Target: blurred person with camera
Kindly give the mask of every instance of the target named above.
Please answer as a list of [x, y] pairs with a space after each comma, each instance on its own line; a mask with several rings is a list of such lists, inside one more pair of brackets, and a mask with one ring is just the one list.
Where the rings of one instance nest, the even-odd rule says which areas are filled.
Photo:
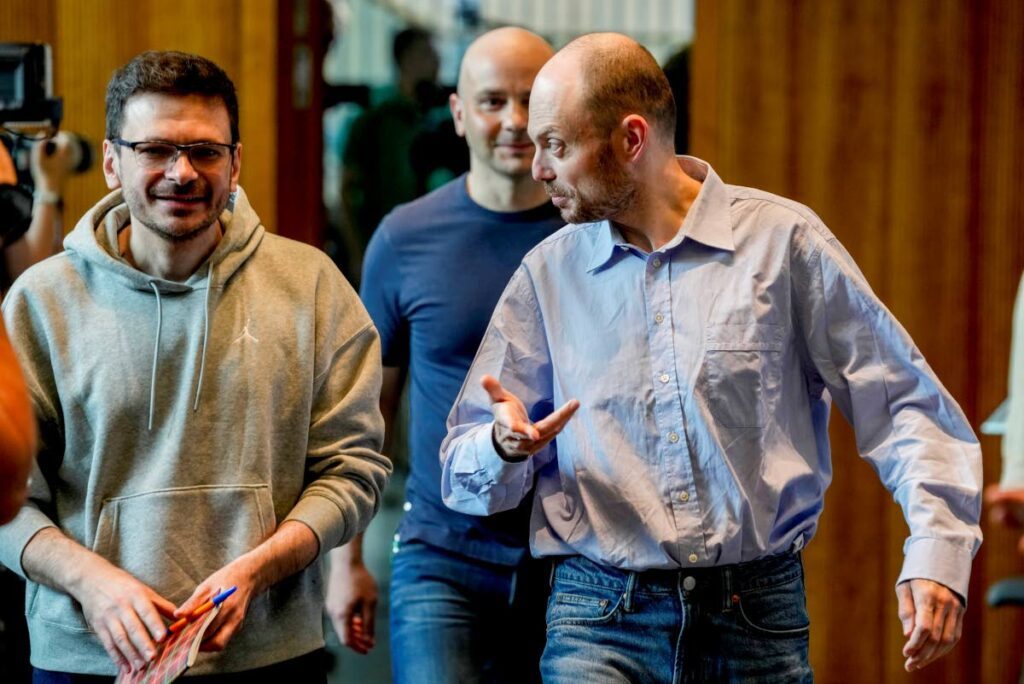
[[[6, 291], [14, 280], [32, 265], [58, 252], [63, 238], [61, 210], [63, 206], [63, 195], [67, 179], [78, 170], [84, 142], [72, 134], [59, 132], [52, 138], [35, 142], [29, 151], [31, 175], [34, 186], [31, 205], [31, 218], [27, 230], [19, 236], [3, 240], [0, 264], [0, 292]], [[0, 144], [0, 167], [5, 168], [3, 182], [13, 186], [16, 182], [16, 172], [10, 155], [5, 147]]]
[[[0, 525], [9, 521], [19, 510], [26, 496], [26, 486], [36, 445], [35, 424], [22, 372], [3, 325], [0, 320], [0, 405]], [[4, 192], [16, 185], [16, 172], [12, 161], [5, 148], [0, 144], [0, 192]], [[6, 228], [12, 219], [6, 209], [0, 212], [0, 223]], [[0, 246], [6, 247], [6, 242], [0, 242]]]
[[168, 632], [166, 621], [188, 615], [220, 589], [238, 588], [209, 627], [195, 672], [211, 681], [325, 681], [320, 557], [364, 529], [376, 510], [391, 467], [380, 451], [383, 427], [377, 403], [381, 379], [379, 342], [372, 323], [350, 286], [322, 251], [268, 233], [238, 183], [242, 157], [237, 93], [227, 73], [206, 58], [178, 52], [145, 52], [114, 73], [108, 86], [102, 169], [111, 192], [88, 211], [65, 240], [65, 252], [34, 266], [16, 281], [3, 302], [3, 316], [23, 366], [37, 416], [41, 447], [32, 471], [28, 502], [13, 521], [0, 529], [0, 562], [29, 580], [27, 608], [34, 682], [88, 682], [145, 667]]
[[[27, 484], [36, 448], [36, 426], [22, 371], [0, 318], [0, 526], [12, 519], [24, 503], [27, 493]], [[20, 606], [23, 602], [24, 584], [0, 565], [0, 660], [3, 664], [3, 672], [12, 684], [30, 681], [27, 656], [28, 644], [27, 632]], [[17, 184], [17, 173], [14, 163], [5, 146], [0, 143], [0, 255], [9, 241], [16, 241], [31, 221], [31, 195]], [[0, 297], [4, 288], [3, 261], [0, 257]]]

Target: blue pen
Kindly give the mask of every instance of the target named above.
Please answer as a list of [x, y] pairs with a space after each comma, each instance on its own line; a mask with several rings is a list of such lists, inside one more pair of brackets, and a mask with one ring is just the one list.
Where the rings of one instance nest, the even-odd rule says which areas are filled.
[[181, 618], [168, 627], [168, 632], [172, 634], [177, 633], [189, 622], [218, 606], [238, 589], [236, 585], [219, 593], [192, 611], [188, 616]]

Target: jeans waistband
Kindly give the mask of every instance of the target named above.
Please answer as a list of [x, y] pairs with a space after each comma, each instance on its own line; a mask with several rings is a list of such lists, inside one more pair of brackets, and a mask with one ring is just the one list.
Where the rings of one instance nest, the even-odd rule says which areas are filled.
[[802, 564], [799, 552], [786, 552], [742, 563], [709, 567], [629, 571], [601, 565], [581, 556], [570, 556], [557, 561], [552, 571], [552, 582], [561, 581], [593, 585], [627, 593], [627, 602], [634, 593], [682, 593], [697, 600], [705, 599], [728, 608], [735, 593], [777, 586], [802, 577]]

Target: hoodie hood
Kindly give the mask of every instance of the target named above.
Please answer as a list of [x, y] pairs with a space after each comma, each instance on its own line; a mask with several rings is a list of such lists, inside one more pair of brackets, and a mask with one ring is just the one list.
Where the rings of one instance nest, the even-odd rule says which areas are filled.
[[152, 431], [156, 404], [157, 380], [159, 372], [163, 318], [162, 294], [179, 295], [205, 289], [203, 312], [202, 340], [193, 410], [197, 410], [201, 396], [209, 338], [209, 322], [212, 293], [216, 287], [222, 289], [259, 246], [266, 232], [240, 186], [228, 206], [220, 215], [223, 234], [215, 249], [185, 282], [172, 281], [149, 275], [131, 266], [119, 253], [118, 232], [130, 222], [130, 212], [119, 189], [108, 195], [87, 212], [64, 241], [65, 250], [72, 261], [82, 261], [81, 266], [100, 269], [113, 277], [114, 281], [134, 290], [153, 293], [154, 299], [154, 343], [150, 379], [148, 429]]
[[141, 272], [132, 266], [119, 254], [117, 233], [130, 222], [130, 214], [120, 189], [111, 192], [86, 213], [65, 239], [64, 247], [71, 259], [83, 261], [107, 272], [127, 287], [138, 290], [153, 291], [154, 287], [162, 293], [180, 293], [209, 286], [209, 278], [222, 287], [257, 248], [265, 232], [261, 222], [249, 203], [244, 190], [239, 186], [232, 203], [222, 212], [220, 219], [224, 233], [218, 245], [205, 262], [184, 282], [170, 281]]

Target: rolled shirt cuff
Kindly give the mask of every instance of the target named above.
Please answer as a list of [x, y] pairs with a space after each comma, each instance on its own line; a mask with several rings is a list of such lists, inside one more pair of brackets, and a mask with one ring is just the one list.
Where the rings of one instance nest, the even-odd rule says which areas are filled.
[[493, 421], [475, 426], [459, 438], [455, 444], [448, 446], [449, 461], [444, 470], [451, 488], [444, 498], [447, 505], [455, 510], [472, 515], [486, 515], [516, 507], [527, 488], [526, 481], [531, 474], [531, 457], [518, 461], [507, 461], [499, 455], [493, 442]]
[[[494, 423], [490, 422], [474, 433], [470, 442], [471, 453], [476, 464], [473, 470], [487, 473], [491, 481], [500, 485], [519, 485], [525, 478], [529, 470], [528, 462], [532, 455], [519, 459], [506, 459], [498, 452], [493, 438], [494, 430]], [[456, 467], [453, 472], [461, 472]]]

